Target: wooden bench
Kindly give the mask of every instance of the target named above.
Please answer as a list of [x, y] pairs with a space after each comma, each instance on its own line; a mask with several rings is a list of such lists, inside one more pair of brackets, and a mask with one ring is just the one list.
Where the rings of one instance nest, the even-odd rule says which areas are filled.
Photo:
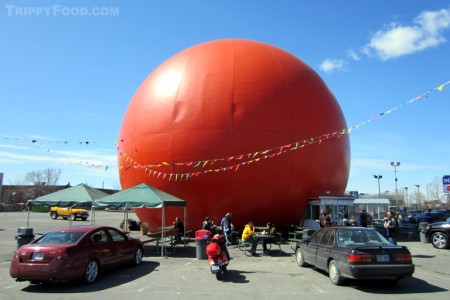
[[247, 249], [248, 247], [252, 247], [252, 242], [251, 242], [247, 240], [245, 240], [239, 239], [238, 242], [238, 249], [245, 252], [246, 255], [249, 256], [247, 253]]
[[275, 239], [268, 242], [267, 241], [266, 247], [267, 245], [267, 250], [270, 251], [272, 247], [272, 245], [277, 245], [279, 247], [278, 252], [278, 254], [281, 254], [282, 250], [281, 248], [282, 242], [282, 235], [281, 233], [277, 233], [277, 235]]

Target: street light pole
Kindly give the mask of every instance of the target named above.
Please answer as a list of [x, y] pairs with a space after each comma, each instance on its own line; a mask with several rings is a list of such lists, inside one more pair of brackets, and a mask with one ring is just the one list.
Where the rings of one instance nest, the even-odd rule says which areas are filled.
[[406, 198], [405, 196], [405, 198], [406, 206], [409, 207], [408, 191], [408, 187], [404, 187], [405, 191]]
[[418, 207], [419, 211], [421, 209], [420, 196], [420, 185], [415, 185], [417, 188], [417, 192], [418, 196], [417, 194], [418, 203]]
[[381, 198], [380, 184], [380, 180], [382, 177], [382, 175], [373, 175], [376, 180], [377, 178], [378, 182], [379, 198], [380, 200]]
[[397, 180], [398, 182], [397, 177], [397, 168], [400, 164], [400, 162], [392, 162], [390, 163], [394, 168], [395, 178], [395, 182], [396, 198], [396, 205], [398, 211], [398, 195]]

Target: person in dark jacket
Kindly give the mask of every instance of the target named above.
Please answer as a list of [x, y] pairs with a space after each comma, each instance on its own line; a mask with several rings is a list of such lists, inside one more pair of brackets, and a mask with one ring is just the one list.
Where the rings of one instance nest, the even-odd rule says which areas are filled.
[[216, 226], [212, 220], [211, 220], [209, 216], [207, 216], [206, 218], [205, 216], [205, 221], [203, 222], [202, 229], [204, 230], [208, 230], [213, 234], [214, 234], [216, 230]]
[[368, 217], [369, 219], [368, 215], [365, 210], [362, 210], [361, 214], [360, 212], [360, 223], [361, 227], [367, 227], [368, 223]]
[[277, 231], [274, 225], [270, 222], [268, 222], [266, 226], [267, 226], [265, 230], [264, 229], [263, 234], [266, 234], [272, 236], [271, 238], [265, 239], [262, 240], [263, 250], [263, 252], [266, 254], [268, 252], [267, 248], [267, 244], [269, 244], [277, 241], [276, 239]]
[[396, 245], [397, 245], [397, 239], [398, 223], [395, 217], [395, 215], [392, 211], [388, 211], [384, 221], [385, 234], [391, 244]]
[[184, 226], [179, 217], [176, 217], [175, 221], [173, 223], [173, 227], [175, 231], [175, 241], [178, 242], [182, 242], [182, 238], [181, 238], [184, 234]]

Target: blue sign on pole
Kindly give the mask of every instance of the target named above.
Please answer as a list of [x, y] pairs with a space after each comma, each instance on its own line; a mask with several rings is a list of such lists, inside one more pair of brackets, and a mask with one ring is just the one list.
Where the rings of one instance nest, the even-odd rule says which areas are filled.
[[443, 192], [446, 193], [450, 193], [450, 175], [444, 175], [442, 180], [443, 184]]
[[443, 184], [450, 184], [450, 175], [444, 175], [443, 178]]

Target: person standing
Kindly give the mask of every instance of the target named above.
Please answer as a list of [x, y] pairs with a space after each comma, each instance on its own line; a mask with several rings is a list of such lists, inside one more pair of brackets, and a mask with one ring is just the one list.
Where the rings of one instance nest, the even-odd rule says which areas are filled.
[[320, 227], [328, 227], [330, 224], [330, 218], [328, 212], [327, 214], [323, 208], [319, 217], [319, 223]]
[[365, 210], [362, 210], [360, 214], [360, 223], [361, 227], [367, 227], [368, 223], [368, 215]]
[[177, 243], [181, 243], [182, 242], [182, 238], [181, 238], [184, 234], [184, 226], [179, 217], [176, 217], [174, 222], [173, 223], [173, 227], [175, 231], [175, 240]]
[[231, 243], [232, 224], [231, 220], [232, 214], [228, 212], [225, 216], [221, 221], [221, 226], [225, 236], [226, 237], [227, 245], [228, 247]]
[[392, 211], [388, 211], [384, 221], [385, 234], [391, 244], [396, 245], [397, 245], [397, 237], [398, 223], [393, 212]]

